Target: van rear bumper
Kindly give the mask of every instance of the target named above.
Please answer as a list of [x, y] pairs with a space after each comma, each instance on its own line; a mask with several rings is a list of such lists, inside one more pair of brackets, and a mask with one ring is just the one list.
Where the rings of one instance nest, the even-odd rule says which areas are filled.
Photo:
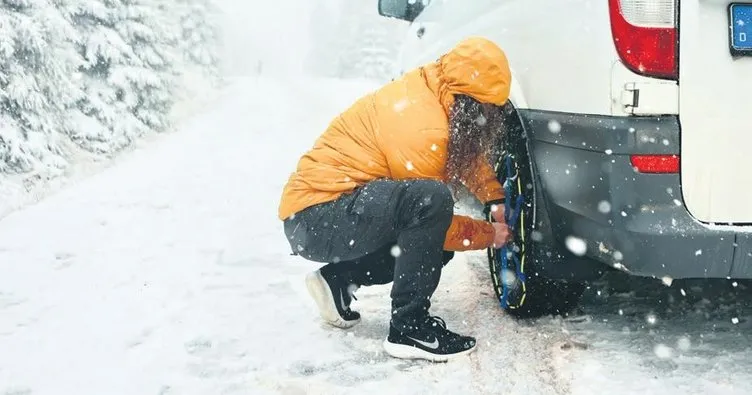
[[744, 229], [704, 224], [692, 217], [683, 204], [680, 174], [646, 174], [635, 172], [630, 161], [630, 154], [680, 154], [680, 125], [676, 116], [649, 117], [619, 117], [562, 113], [530, 110], [518, 110], [530, 144], [530, 156], [544, 206], [539, 213], [547, 216], [550, 223], [550, 241], [562, 251], [567, 251], [566, 240], [571, 236], [586, 241], [585, 256], [635, 275], [678, 278], [752, 278], [752, 234], [744, 233]]

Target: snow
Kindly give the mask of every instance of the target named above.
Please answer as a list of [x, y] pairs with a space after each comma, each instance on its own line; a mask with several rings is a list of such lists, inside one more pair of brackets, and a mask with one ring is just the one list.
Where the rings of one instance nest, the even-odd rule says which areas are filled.
[[561, 131], [561, 125], [558, 121], [554, 120], [550, 120], [548, 123], [548, 128], [550, 132], [557, 134]]
[[[450, 393], [477, 393], [592, 394], [609, 387], [609, 393], [748, 393], [752, 391], [749, 306], [741, 294], [719, 305], [685, 301], [657, 303], [674, 287], [661, 286], [646, 296], [601, 292], [585, 297], [582, 319], [547, 318], [519, 322], [505, 315], [494, 298], [483, 252], [460, 253], [445, 269], [431, 311], [447, 320], [450, 328], [477, 336], [480, 348], [469, 357], [448, 364], [395, 360], [381, 350], [389, 315], [389, 286], [360, 288], [353, 306], [363, 314], [363, 323], [345, 332], [322, 325], [303, 286], [303, 276], [318, 265], [291, 255], [275, 211], [283, 183], [299, 157], [331, 119], [359, 95], [373, 88], [370, 83], [332, 80], [301, 80], [252, 77], [236, 80], [207, 111], [187, 121], [179, 132], [167, 135], [131, 153], [106, 170], [82, 180], [32, 206], [8, 215], [0, 224], [0, 393], [66, 394], [205, 393], [303, 394]], [[670, 355], [655, 355], [660, 344], [671, 349]]]
[[[114, 161], [75, 157], [67, 175], [30, 192], [11, 175], [0, 180], [0, 394], [379, 394], [383, 393], [568, 394], [632, 394], [752, 394], [752, 295], [749, 281], [722, 282], [706, 289], [686, 281], [632, 278], [622, 274], [592, 285], [584, 297], [581, 311], [566, 319], [514, 320], [503, 312], [493, 294], [484, 251], [458, 253], [447, 266], [432, 302], [432, 313], [446, 318], [449, 328], [478, 337], [479, 349], [468, 357], [446, 364], [388, 358], [381, 347], [390, 314], [389, 286], [359, 288], [353, 307], [362, 313], [363, 322], [348, 331], [322, 325], [302, 282], [305, 274], [319, 265], [291, 255], [276, 211], [283, 184], [299, 158], [331, 120], [357, 97], [375, 87], [373, 82], [313, 77], [299, 67], [308, 49], [317, 45], [300, 39], [310, 20], [291, 11], [304, 2], [294, 1], [272, 8], [237, 7], [228, 0], [224, 6], [232, 10], [225, 37], [238, 33], [224, 48], [224, 75], [235, 76], [226, 88], [184, 114], [194, 114], [172, 133], [140, 139]], [[275, 29], [289, 32], [266, 41], [250, 40]], [[584, 253], [584, 240], [568, 243]], [[256, 72], [259, 59], [265, 72]]]
[[582, 239], [578, 237], [569, 235], [565, 238], [565, 244], [568, 250], [574, 254], [578, 256], [582, 256], [586, 254], [587, 248], [587, 243]]
[[[571, 337], [589, 345], [588, 349], [579, 351], [565, 359], [561, 374], [572, 378], [571, 393], [601, 393], [603, 388], [609, 388], [609, 393], [683, 394], [743, 394], [751, 392], [749, 355], [752, 351], [749, 316], [751, 312], [749, 288], [744, 291], [733, 290], [720, 281], [689, 287], [698, 281], [683, 283], [687, 290], [682, 297], [678, 292], [677, 280], [672, 288], [659, 283], [615, 273], [613, 278], [593, 288], [604, 291], [601, 296], [585, 295], [584, 312], [589, 319], [563, 324]], [[737, 326], [730, 321], [738, 312], [746, 317]], [[617, 313], [621, 308], [623, 315]]]

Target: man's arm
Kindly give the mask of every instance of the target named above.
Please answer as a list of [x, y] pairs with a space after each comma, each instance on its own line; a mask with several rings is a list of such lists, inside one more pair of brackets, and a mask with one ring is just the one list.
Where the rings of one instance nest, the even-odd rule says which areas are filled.
[[490, 222], [483, 221], [460, 215], [454, 215], [446, 236], [444, 245], [444, 249], [448, 251], [455, 251], [478, 250], [487, 248], [493, 245], [495, 231]]
[[496, 175], [496, 173], [489, 163], [485, 160], [479, 160], [475, 168], [474, 176], [470, 179], [463, 182], [470, 192], [474, 194], [479, 201], [488, 207], [492, 204], [498, 204], [503, 203], [504, 195], [504, 190]]

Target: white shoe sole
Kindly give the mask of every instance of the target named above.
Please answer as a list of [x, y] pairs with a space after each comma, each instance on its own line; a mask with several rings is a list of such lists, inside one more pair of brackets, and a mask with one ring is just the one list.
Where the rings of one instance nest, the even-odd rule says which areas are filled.
[[434, 362], [447, 362], [454, 359], [470, 354], [477, 348], [477, 344], [467, 350], [453, 354], [434, 354], [416, 347], [406, 345], [391, 343], [386, 339], [383, 343], [383, 347], [388, 354], [393, 357], [403, 359], [422, 359]]
[[318, 307], [321, 318], [329, 324], [336, 327], [344, 329], [350, 328], [360, 322], [360, 318], [356, 320], [349, 321], [345, 320], [340, 316], [336, 307], [333, 295], [326, 281], [317, 270], [307, 275], [305, 281], [309, 293], [316, 303]]

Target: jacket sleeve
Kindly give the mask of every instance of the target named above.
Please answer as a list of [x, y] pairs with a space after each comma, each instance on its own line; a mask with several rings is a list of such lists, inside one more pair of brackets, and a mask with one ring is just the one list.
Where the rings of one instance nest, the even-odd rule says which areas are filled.
[[457, 251], [478, 250], [487, 248], [492, 245], [495, 233], [493, 226], [488, 222], [460, 215], [454, 215], [446, 236], [444, 245], [444, 249], [448, 251]]
[[486, 160], [480, 160], [475, 167], [476, 171], [474, 172], [475, 176], [471, 179], [462, 183], [484, 204], [493, 201], [504, 199], [504, 192], [503, 187], [499, 181], [494, 170]]

